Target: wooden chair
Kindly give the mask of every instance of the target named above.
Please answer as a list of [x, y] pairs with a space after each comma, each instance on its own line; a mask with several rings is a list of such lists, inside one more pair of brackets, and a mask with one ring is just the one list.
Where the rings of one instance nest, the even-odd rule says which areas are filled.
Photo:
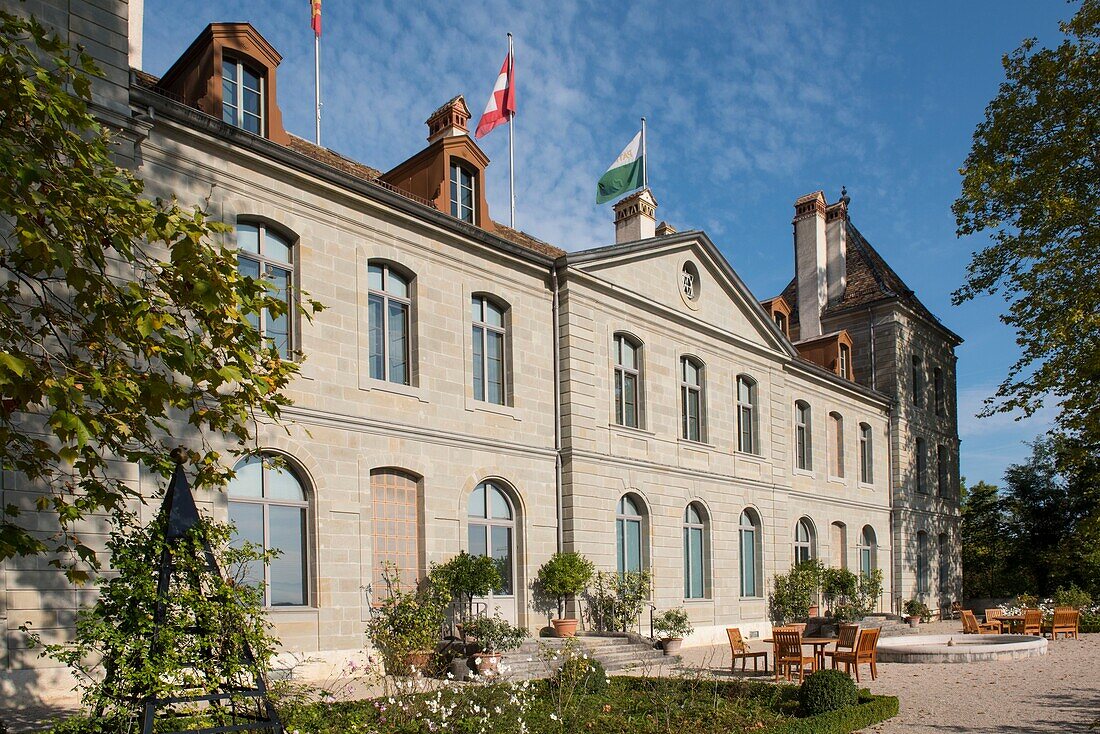
[[1042, 612], [1037, 609], [1024, 609], [1023, 634], [1027, 635], [1042, 636]]
[[799, 669], [799, 682], [804, 681], [806, 665], [808, 665], [812, 673], [816, 670], [816, 660], [813, 655], [805, 656], [802, 651], [802, 635], [798, 629], [784, 628], [777, 628], [773, 630], [775, 671], [775, 681], [779, 680], [780, 671], [785, 669], [785, 677], [787, 681], [791, 681], [792, 668], [797, 665]]
[[856, 683], [860, 682], [859, 671], [859, 664], [864, 663], [869, 664], [873, 681], [877, 676], [877, 644], [881, 630], [877, 628], [872, 628], [861, 631], [856, 647], [852, 652], [836, 652], [833, 657], [833, 664], [841, 663], [845, 664], [845, 670], [850, 676], [852, 667], [854, 666]]
[[958, 619], [961, 617], [961, 613], [963, 609], [959, 601], [956, 600], [951, 602], [949, 613], [951, 619]]
[[834, 650], [824, 652], [824, 656], [833, 657], [832, 668], [836, 670], [837, 666], [835, 655], [840, 652], [852, 652], [855, 648], [860, 625], [848, 624], [841, 624], [839, 630], [838, 639]]
[[758, 659], [763, 657], [764, 665], [764, 671], [766, 672], [768, 665], [768, 655], [766, 651], [751, 651], [744, 641], [740, 632], [739, 628], [726, 628], [732, 655], [731, 666], [731, 672], [735, 672], [736, 668], [736, 662], [739, 658], [742, 663], [741, 670], [746, 671], [747, 659], [752, 658], [754, 665], [754, 672], [757, 672]]
[[961, 615], [964, 634], [1000, 634], [1000, 623], [987, 624], [978, 622], [974, 614], [971, 610], [962, 610]]
[[1057, 607], [1054, 611], [1052, 627], [1051, 626], [1052, 639], [1057, 640], [1060, 633], [1066, 638], [1071, 636], [1075, 639], [1078, 639], [1080, 611], [1071, 607]]
[[987, 609], [985, 611], [984, 624], [989, 625], [996, 623], [998, 632], [1002, 632], [1002, 623], [998, 620], [1003, 613], [1003, 610], [999, 608]]

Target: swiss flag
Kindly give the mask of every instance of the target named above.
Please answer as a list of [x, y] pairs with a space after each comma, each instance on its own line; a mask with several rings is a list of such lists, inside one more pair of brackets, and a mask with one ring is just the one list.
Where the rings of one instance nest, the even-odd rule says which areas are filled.
[[513, 55], [509, 53], [506, 57], [487, 104], [478, 124], [475, 134], [475, 138], [480, 138], [487, 134], [496, 127], [509, 121], [516, 114], [514, 67]]

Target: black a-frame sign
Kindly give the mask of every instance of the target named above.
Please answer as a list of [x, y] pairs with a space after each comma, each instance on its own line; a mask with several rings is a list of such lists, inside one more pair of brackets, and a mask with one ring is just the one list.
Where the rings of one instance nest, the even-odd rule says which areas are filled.
[[[237, 665], [250, 672], [243, 679], [219, 680], [213, 690], [194, 695], [182, 690], [178, 695], [149, 697], [143, 704], [143, 734], [153, 734], [155, 722], [162, 722], [158, 728], [176, 734], [217, 734], [223, 732], [249, 731], [283, 734], [283, 728], [268, 695], [264, 681], [251, 649], [246, 642]], [[201, 590], [203, 579], [189, 573], [187, 578], [173, 579], [176, 572], [176, 554], [182, 551], [180, 541], [196, 528], [200, 519], [197, 507], [183, 468], [184, 454], [178, 449], [172, 453], [177, 463], [160, 511], [166, 518], [166, 542], [160, 559], [154, 629], [159, 631], [166, 622], [169, 594], [173, 582], [194, 584]], [[220, 723], [214, 725], [188, 726], [188, 722], [196, 719], [176, 710], [176, 706], [189, 704], [218, 710]], [[202, 541], [204, 563], [200, 570], [212, 578], [222, 579], [221, 571], [208, 539], [204, 537]], [[154, 633], [150, 655], [156, 657], [160, 636]], [[212, 655], [218, 655], [217, 651], [208, 651]]]

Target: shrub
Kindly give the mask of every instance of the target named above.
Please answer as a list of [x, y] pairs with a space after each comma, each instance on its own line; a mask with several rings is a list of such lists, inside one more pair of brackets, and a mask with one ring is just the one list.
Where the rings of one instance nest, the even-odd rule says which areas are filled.
[[483, 651], [492, 654], [507, 652], [519, 648], [528, 634], [526, 629], [516, 627], [500, 617], [480, 617], [464, 625], [464, 631], [475, 638]]
[[778, 623], [807, 618], [825, 570], [820, 561], [814, 559], [797, 564], [787, 574], [777, 574], [773, 579], [773, 590], [769, 604], [771, 620]]
[[588, 612], [595, 629], [600, 632], [615, 631], [624, 631], [635, 624], [651, 592], [652, 578], [648, 571], [629, 572], [622, 574], [601, 571], [597, 573], [594, 585], [587, 590]]
[[838, 670], [822, 670], [811, 674], [806, 678], [799, 691], [799, 700], [801, 711], [804, 716], [812, 716], [854, 705], [858, 702], [858, 689], [848, 674]]
[[687, 612], [682, 608], [668, 609], [654, 618], [653, 628], [662, 639], [681, 638], [691, 635], [694, 629], [690, 622]]
[[1079, 609], [1092, 605], [1092, 597], [1086, 592], [1072, 583], [1069, 589], [1060, 587], [1054, 592], [1053, 601], [1055, 606], [1064, 606]]
[[929, 621], [931, 616], [929, 608], [919, 599], [913, 598], [905, 602], [904, 606], [904, 610], [907, 616], [913, 616], [920, 617], [922, 621]]
[[579, 654], [571, 654], [566, 657], [565, 661], [552, 679], [553, 684], [557, 687], [580, 691], [589, 694], [599, 694], [605, 692], [609, 686], [607, 674], [603, 666], [598, 660]]
[[585, 591], [595, 572], [595, 565], [584, 556], [574, 552], [560, 552], [555, 554], [539, 569], [536, 583], [545, 594], [556, 598], [559, 618], [565, 615], [565, 603], [568, 599]]
[[846, 734], [868, 727], [886, 720], [898, 714], [898, 698], [891, 696], [876, 696], [866, 702], [812, 717], [783, 722], [761, 730], [761, 734]]
[[463, 551], [445, 563], [432, 565], [429, 575], [429, 585], [436, 593], [440, 593], [450, 598], [442, 600], [444, 606], [452, 600], [457, 600], [463, 602], [463, 611], [468, 616], [472, 616], [473, 598], [479, 596], [485, 596], [502, 586], [502, 577], [493, 559], [487, 556], [476, 556]]
[[387, 564], [382, 571], [382, 578], [387, 590], [386, 598], [371, 613], [366, 632], [373, 645], [381, 652], [388, 671], [397, 670], [403, 658], [410, 653], [433, 650], [440, 638], [444, 615], [442, 598], [427, 588], [414, 591], [405, 591], [400, 584], [400, 574], [392, 564]]

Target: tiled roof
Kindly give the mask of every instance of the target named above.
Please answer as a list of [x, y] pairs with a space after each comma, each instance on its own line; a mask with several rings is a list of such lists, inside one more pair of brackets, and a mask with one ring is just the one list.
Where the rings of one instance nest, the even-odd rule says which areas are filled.
[[[895, 298], [934, 324], [940, 324], [939, 318], [935, 317], [849, 220], [847, 227], [846, 288], [840, 300], [829, 304], [823, 313], [825, 317], [850, 308], [869, 305], [884, 300]], [[793, 278], [781, 294], [792, 308], [791, 322], [797, 324], [799, 320], [798, 311], [797, 278]]]
[[[353, 160], [330, 149], [317, 145], [297, 136], [289, 134], [290, 143], [288, 147], [295, 152], [347, 174], [395, 191], [423, 205], [427, 205], [422, 201], [379, 180], [383, 172]], [[494, 221], [494, 234], [520, 247], [546, 257], [555, 258], [565, 255], [565, 251], [525, 233]], [[165, 90], [158, 88], [159, 78], [144, 71], [133, 69], [134, 79], [138, 85], [170, 98], [173, 96]]]

